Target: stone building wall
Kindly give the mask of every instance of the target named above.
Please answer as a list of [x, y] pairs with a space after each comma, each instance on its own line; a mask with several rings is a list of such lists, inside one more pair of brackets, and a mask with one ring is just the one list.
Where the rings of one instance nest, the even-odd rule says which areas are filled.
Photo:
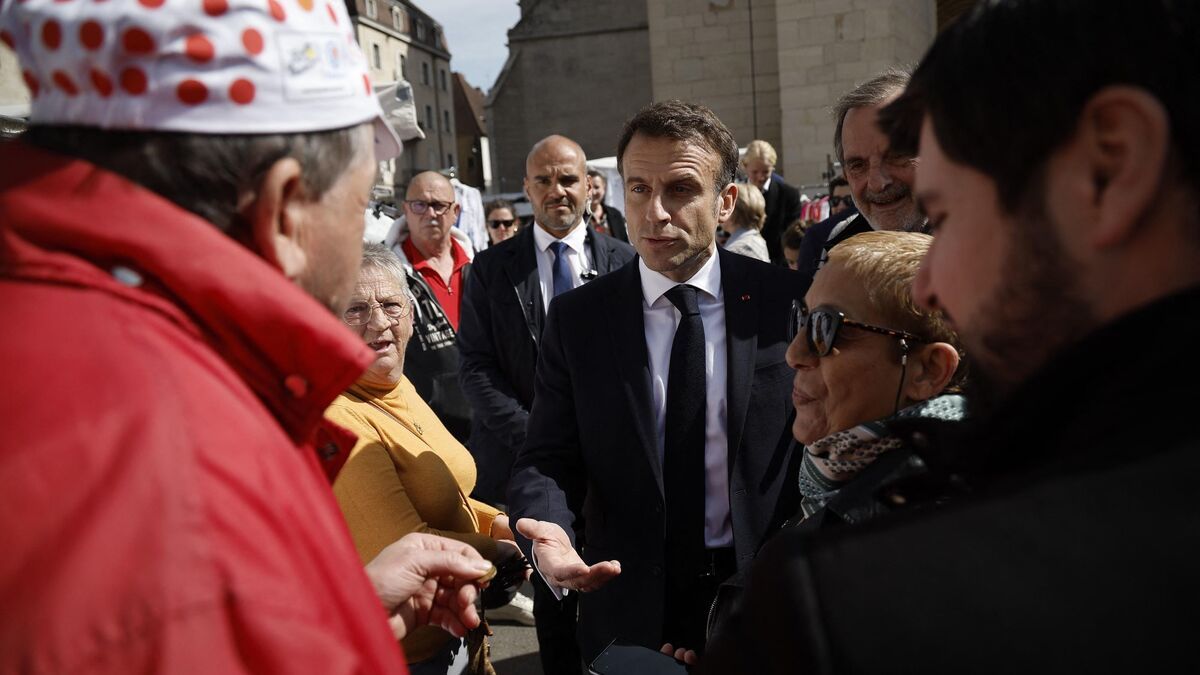
[[731, 130], [740, 147], [757, 138], [766, 140], [781, 151], [782, 166], [779, 60], [777, 56], [776, 9], [774, 0], [648, 0], [654, 100], [677, 98], [704, 104], [711, 108]]
[[833, 155], [833, 136], [835, 124], [830, 109], [842, 94], [890, 65], [915, 65], [931, 43], [936, 32], [936, 9], [934, 0], [776, 0], [776, 9], [781, 96], [783, 172], [792, 183], [820, 183]]
[[563, 134], [579, 142], [589, 158], [613, 155], [624, 121], [651, 100], [650, 59], [645, 0], [521, 0], [521, 20], [508, 33], [509, 52], [507, 61], [489, 95], [486, 112], [493, 155], [493, 191], [498, 192], [519, 192], [522, 188], [525, 159], [532, 144], [551, 133]]

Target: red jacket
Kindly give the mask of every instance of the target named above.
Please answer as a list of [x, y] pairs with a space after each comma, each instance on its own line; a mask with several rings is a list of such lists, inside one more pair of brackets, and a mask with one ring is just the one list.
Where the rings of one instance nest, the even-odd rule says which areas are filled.
[[405, 665], [334, 502], [328, 481], [352, 445], [352, 436], [323, 422], [322, 410], [372, 362], [373, 354], [328, 311], [256, 256], [203, 220], [94, 165], [11, 143], [0, 148], [0, 529], [0, 672], [404, 673]]

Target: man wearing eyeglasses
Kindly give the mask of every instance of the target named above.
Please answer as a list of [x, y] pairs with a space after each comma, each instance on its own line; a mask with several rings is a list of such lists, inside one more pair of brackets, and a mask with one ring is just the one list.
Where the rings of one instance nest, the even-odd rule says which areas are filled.
[[470, 434], [471, 409], [458, 383], [459, 357], [456, 339], [462, 294], [474, 252], [467, 235], [454, 227], [462, 208], [455, 200], [455, 192], [449, 180], [437, 172], [424, 172], [415, 176], [408, 186], [403, 206], [404, 218], [395, 223], [385, 242], [404, 261], [409, 273], [409, 286], [413, 299], [414, 334], [406, 349], [405, 372], [418, 392], [457, 439], [466, 444]]
[[[462, 359], [461, 384], [476, 411], [469, 446], [479, 470], [475, 498], [492, 503], [505, 502], [509, 477], [516, 454], [525, 440], [527, 419], [534, 399], [534, 379], [543, 325], [551, 299], [624, 265], [635, 257], [632, 246], [595, 231], [584, 219], [588, 188], [584, 150], [575, 142], [562, 136], [550, 136], [535, 145], [527, 158], [525, 188], [533, 208], [535, 225], [521, 230], [517, 235], [480, 253], [467, 283], [459, 341]], [[534, 607], [544, 673], [578, 673], [581, 660], [575, 641], [575, 598], [560, 604], [536, 577]]]
[[[918, 209], [912, 190], [916, 157], [891, 152], [887, 136], [876, 127], [877, 111], [901, 93], [910, 75], [902, 69], [891, 68], [844, 94], [834, 107], [835, 127], [834, 146], [847, 188], [844, 193], [852, 198], [854, 211], [834, 215], [814, 225], [806, 232], [802, 241], [797, 267], [806, 289], [834, 246], [857, 234], [873, 230], [925, 231], [925, 219]], [[831, 196], [836, 190], [831, 184]]]

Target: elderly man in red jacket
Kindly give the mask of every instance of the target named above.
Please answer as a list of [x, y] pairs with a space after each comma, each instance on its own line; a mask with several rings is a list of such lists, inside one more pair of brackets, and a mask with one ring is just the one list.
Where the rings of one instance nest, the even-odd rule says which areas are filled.
[[488, 565], [465, 547], [434, 538], [404, 539], [362, 570], [328, 486], [353, 439], [323, 421], [322, 411], [374, 358], [329, 310], [344, 303], [358, 272], [364, 209], [379, 160], [399, 154], [399, 142], [383, 121], [343, 3], [213, 0], [185, 4], [127, 0], [83, 4], [32, 0], [0, 6], [0, 38], [15, 50], [32, 97], [32, 125], [23, 139], [0, 148], [0, 362], [0, 529], [5, 551], [0, 572], [0, 672], [404, 673], [394, 635], [429, 620], [460, 631], [476, 622], [469, 585]]

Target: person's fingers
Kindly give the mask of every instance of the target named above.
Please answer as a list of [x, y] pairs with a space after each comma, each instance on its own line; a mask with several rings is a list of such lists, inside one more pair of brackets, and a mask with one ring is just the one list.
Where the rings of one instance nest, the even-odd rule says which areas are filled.
[[665, 643], [660, 649], [661, 653], [671, 656], [673, 656], [675, 651], [673, 647], [670, 643]]
[[465, 579], [475, 579], [487, 572], [493, 566], [490, 562], [478, 555], [476, 551], [468, 547], [473, 557], [460, 552], [437, 550], [419, 550], [415, 549], [411, 550], [412, 562], [419, 573], [426, 577], [445, 577], [450, 576]]
[[697, 665], [699, 658], [697, 653], [693, 650], [687, 650], [681, 660], [690, 665]]
[[517, 520], [516, 526], [518, 532], [530, 540], [546, 542], [566, 543], [568, 540], [562, 528], [554, 523], [526, 518]]
[[580, 563], [565, 569], [554, 577], [557, 585], [582, 592], [588, 592], [596, 590], [621, 573], [620, 563], [616, 561], [603, 561], [590, 566]]

